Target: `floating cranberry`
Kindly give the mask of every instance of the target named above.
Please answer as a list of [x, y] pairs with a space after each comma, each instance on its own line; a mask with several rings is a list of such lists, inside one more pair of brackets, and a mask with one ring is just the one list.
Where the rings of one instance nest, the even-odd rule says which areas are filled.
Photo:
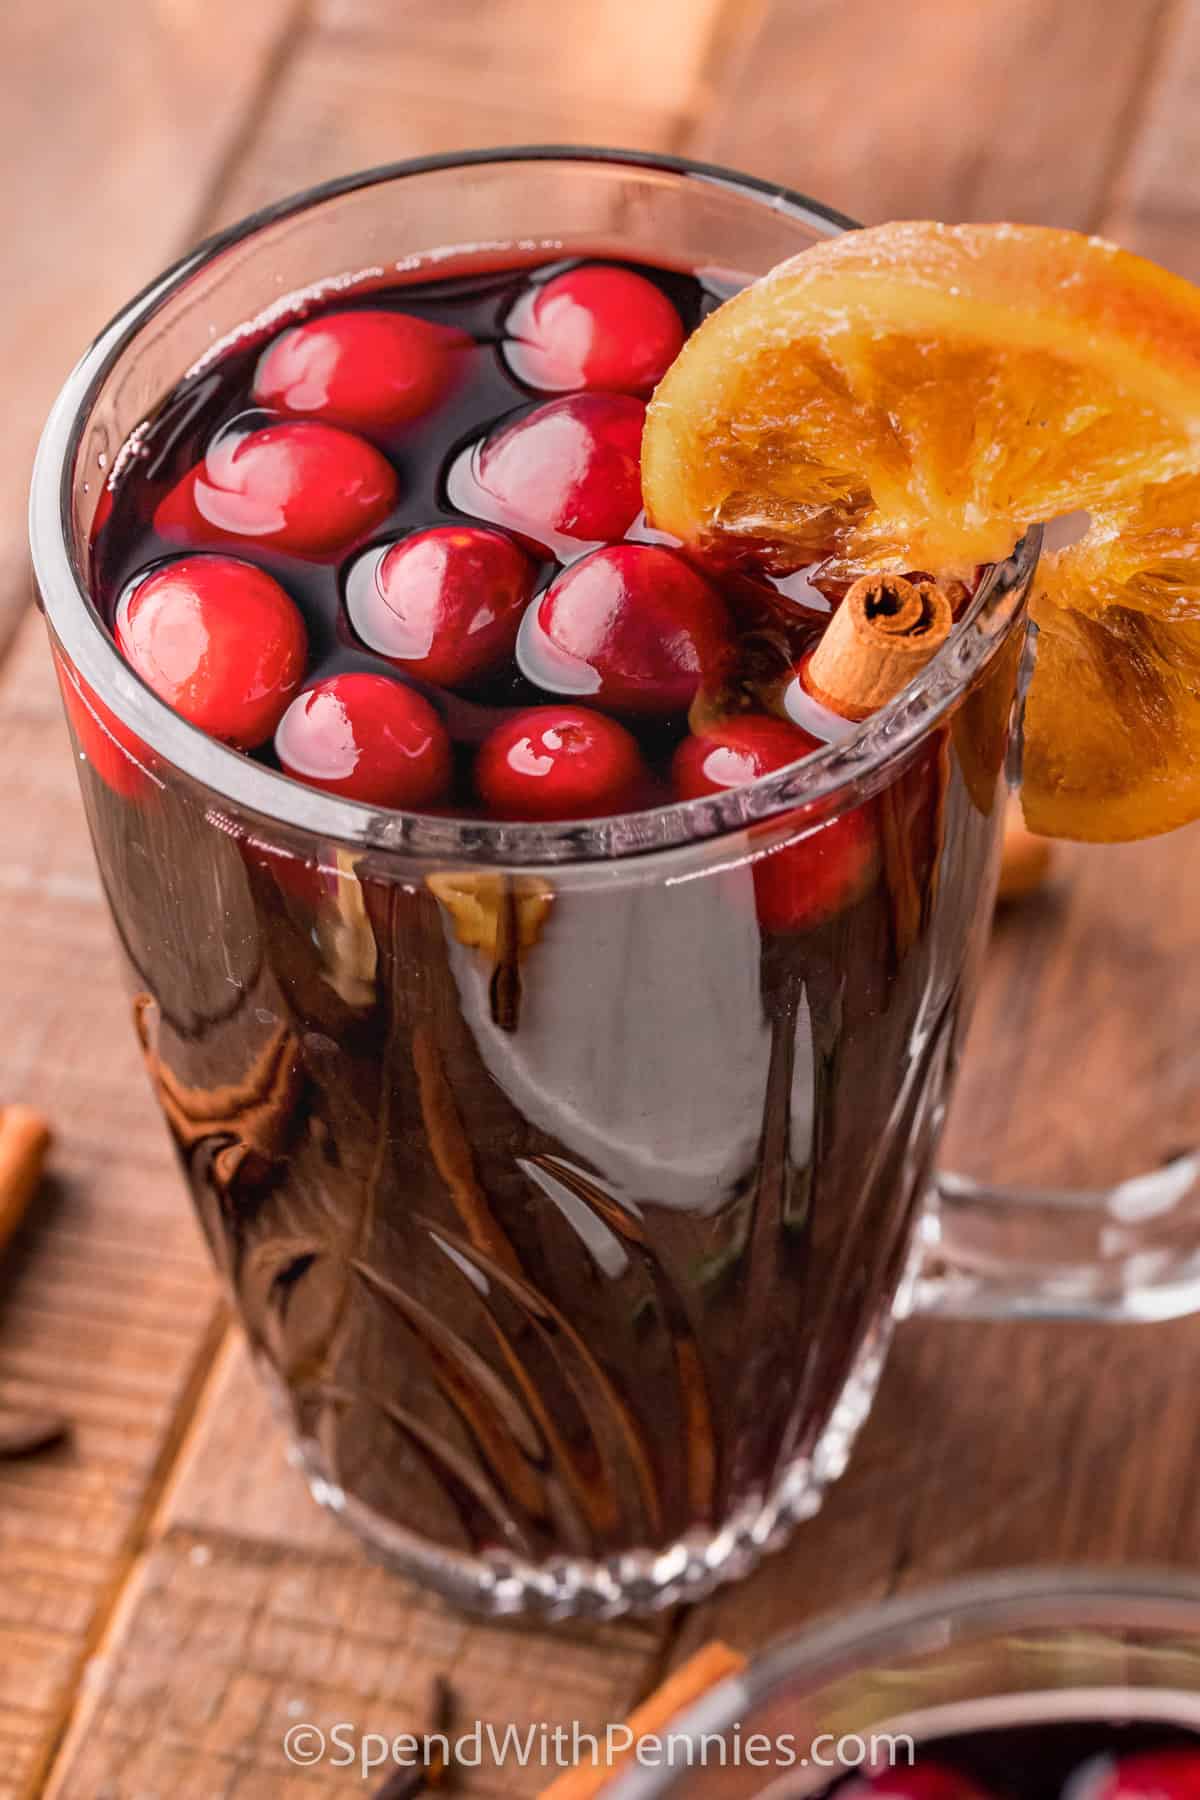
[[513, 540], [498, 530], [465, 525], [432, 527], [397, 541], [381, 555], [370, 553], [346, 580], [346, 609], [351, 624], [363, 643], [415, 676], [448, 686], [466, 684], [493, 670], [512, 654], [521, 615], [531, 596], [536, 570], [530, 558]]
[[[859, 807], [829, 821], [794, 843], [764, 852], [754, 863], [755, 894], [760, 922], [769, 931], [798, 931], [818, 925], [862, 897], [873, 874], [877, 856], [875, 832], [869, 807]], [[677, 792], [685, 801], [737, 787], [784, 768], [821, 747], [820, 741], [786, 721], [766, 716], [745, 716], [729, 720], [681, 743], [672, 769]], [[790, 815], [789, 823], [797, 830], [803, 829], [803, 808]]]
[[302, 614], [278, 582], [257, 567], [227, 556], [199, 555], [164, 564], [126, 590], [115, 609], [114, 634], [122, 655], [147, 684], [183, 717], [212, 736], [241, 749], [253, 749], [269, 738], [304, 676], [307, 645]]
[[647, 392], [660, 380], [683, 346], [684, 329], [674, 305], [656, 285], [632, 271], [609, 265], [586, 265], [563, 273], [539, 286], [519, 304], [509, 324], [511, 336], [505, 353], [518, 378], [541, 388]]
[[[1100, 1759], [1094, 1766], [1094, 1779], [1088, 1779], [1093, 1770], [1086, 1765], [1080, 1773], [1085, 1779], [1079, 1782], [1079, 1791], [1089, 1800], [1200, 1800], [1200, 1751], [1189, 1747], [1174, 1747], [1160, 1750], [1141, 1752], [1114, 1759]], [[1074, 1791], [1078, 1777], [1073, 1777], [1071, 1786]]]
[[517, 652], [524, 674], [553, 691], [590, 694], [612, 707], [638, 714], [667, 714], [687, 709], [704, 675], [715, 667], [730, 643], [730, 622], [723, 600], [709, 582], [672, 550], [657, 545], [621, 544], [596, 550], [569, 566], [548, 587], [521, 633]]
[[676, 753], [673, 769], [674, 781], [682, 798], [691, 799], [744, 785], [801, 759], [821, 747], [819, 740], [782, 719], [764, 715], [748, 715], [732, 718], [709, 728], [703, 735], [686, 738]]
[[990, 1800], [989, 1791], [967, 1775], [945, 1764], [929, 1760], [906, 1766], [899, 1763], [885, 1767], [868, 1776], [859, 1777], [838, 1787], [839, 1800]]
[[542, 544], [547, 533], [589, 543], [621, 538], [641, 509], [640, 452], [645, 410], [641, 401], [627, 396], [596, 393], [567, 396], [538, 407], [486, 442], [475, 456], [474, 478], [488, 504], [499, 508], [500, 522]]
[[54, 656], [63, 703], [80, 753], [109, 788], [120, 797], [131, 801], [143, 794], [151, 783], [152, 752], [99, 698], [89, 684], [56, 652]]
[[473, 341], [464, 333], [404, 313], [380, 310], [330, 312], [286, 330], [268, 346], [258, 364], [252, 393], [256, 403], [290, 415], [316, 415], [324, 422], [371, 433], [411, 422], [438, 405], [450, 388]]
[[276, 731], [275, 748], [285, 772], [296, 779], [338, 795], [377, 806], [421, 808], [440, 801], [448, 791], [452, 774], [450, 741], [442, 721], [431, 705], [416, 691], [389, 677], [365, 673], [348, 673], [327, 678], [298, 695], [286, 711]]
[[399, 482], [390, 463], [366, 440], [333, 426], [309, 421], [291, 421], [217, 439], [202, 462], [191, 468], [157, 506], [154, 523], [159, 534], [171, 540], [202, 544], [233, 538], [251, 538], [258, 544], [302, 555], [322, 556], [347, 546], [380, 523], [396, 502]]
[[498, 818], [545, 821], [592, 818], [618, 812], [637, 804], [648, 780], [636, 739], [616, 721], [584, 707], [543, 706], [527, 709], [499, 725], [482, 745], [476, 764], [476, 785], [491, 813]]

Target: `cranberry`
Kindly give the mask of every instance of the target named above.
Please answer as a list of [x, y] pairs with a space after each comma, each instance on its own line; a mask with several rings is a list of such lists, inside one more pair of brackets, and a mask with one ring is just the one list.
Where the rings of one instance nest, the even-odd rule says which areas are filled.
[[377, 806], [421, 808], [443, 799], [449, 787], [452, 773], [450, 741], [443, 723], [431, 705], [416, 691], [389, 677], [367, 673], [347, 673], [322, 680], [298, 695], [279, 722], [274, 746], [286, 773], [317, 788]]
[[658, 287], [640, 275], [615, 266], [586, 265], [558, 275], [536, 289], [515, 309], [509, 325], [508, 361], [518, 377], [534, 386], [552, 389], [590, 389], [648, 392], [662, 377], [683, 346], [684, 330], [676, 309]]
[[527, 709], [499, 725], [481, 746], [476, 765], [476, 786], [494, 816], [520, 820], [561, 820], [602, 816], [636, 806], [647, 778], [637, 741], [621, 724], [588, 708], [565, 706], [542, 706]]
[[857, 1778], [838, 1788], [839, 1800], [988, 1800], [988, 1791], [970, 1777], [954, 1768], [932, 1761], [922, 1761], [911, 1766], [891, 1765], [867, 1776]]
[[487, 502], [500, 508], [501, 522], [542, 545], [546, 533], [588, 542], [621, 538], [641, 509], [640, 451], [645, 412], [642, 402], [628, 396], [599, 394], [571, 395], [536, 408], [483, 444], [475, 459], [475, 479]]
[[251, 750], [269, 738], [303, 677], [307, 650], [305, 626], [299, 610], [278, 582], [259, 568], [228, 556], [200, 555], [164, 564], [126, 590], [118, 603], [114, 624], [115, 641], [129, 664], [158, 695], [193, 725], [238, 748]]
[[724, 603], [712, 586], [674, 551], [657, 545], [621, 544], [593, 551], [564, 570], [542, 595], [522, 632], [517, 651], [523, 671], [533, 681], [552, 690], [591, 694], [612, 707], [640, 714], [664, 714], [687, 709], [704, 675], [716, 666], [730, 642], [730, 624]]
[[398, 480], [389, 462], [364, 439], [330, 425], [308, 421], [291, 421], [217, 439], [202, 462], [189, 470], [158, 505], [154, 521], [157, 532], [168, 539], [200, 544], [240, 537], [295, 554], [321, 556], [342, 548], [379, 524], [397, 502]]
[[[875, 868], [877, 854], [875, 832], [869, 808], [861, 807], [835, 818], [794, 843], [764, 853], [754, 862], [754, 884], [759, 921], [766, 929], [776, 932], [806, 930], [835, 915], [863, 895]], [[702, 736], [686, 739], [675, 755], [673, 772], [677, 793], [686, 800], [733, 788], [785, 767], [820, 747], [820, 741], [784, 720], [763, 716], [742, 716], [711, 727]], [[797, 830], [803, 825], [804, 809], [798, 809], [789, 820]]]
[[[1097, 1759], [1094, 1780], [1088, 1778], [1093, 1772], [1086, 1764], [1080, 1773], [1084, 1778], [1079, 1784], [1079, 1792], [1089, 1800], [1200, 1800], [1200, 1752], [1193, 1748], [1175, 1747], [1161, 1750], [1136, 1753], [1115, 1759]], [[1070, 1785], [1074, 1791], [1080, 1777], [1074, 1776]]]
[[143, 794], [151, 783], [152, 751], [99, 698], [89, 684], [55, 651], [54, 655], [64, 707], [80, 753], [110, 789], [124, 799], [133, 800]]
[[366, 645], [416, 676], [447, 686], [465, 684], [486, 674], [512, 654], [521, 615], [532, 593], [536, 569], [527, 554], [504, 533], [484, 527], [463, 525], [431, 527], [393, 543], [382, 555], [369, 554], [350, 574], [346, 586], [346, 612], [358, 636]]
[[691, 799], [747, 784], [764, 775], [783, 768], [820, 748], [820, 741], [787, 721], [768, 715], [748, 715], [732, 718], [708, 728], [703, 735], [686, 738], [676, 753], [673, 772], [676, 787], [682, 798]]
[[285, 331], [268, 346], [258, 364], [252, 394], [257, 403], [291, 415], [317, 415], [325, 422], [369, 433], [408, 423], [429, 411], [449, 392], [462, 354], [473, 342], [465, 333], [399, 312], [363, 310], [328, 313]]

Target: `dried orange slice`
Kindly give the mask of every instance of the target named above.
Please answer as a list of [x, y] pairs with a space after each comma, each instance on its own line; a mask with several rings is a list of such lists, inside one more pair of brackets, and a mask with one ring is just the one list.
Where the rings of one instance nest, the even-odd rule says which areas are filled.
[[1169, 830], [1200, 817], [1200, 474], [1147, 487], [1130, 506], [1098, 509], [1086, 537], [1067, 551], [1044, 559], [1031, 609], [1038, 631], [1035, 673], [1025, 707], [1022, 796], [1026, 818], [1035, 832], [1100, 841], [1122, 841]]
[[848, 234], [804, 252], [727, 302], [692, 335], [649, 407], [642, 461], [644, 495], [652, 523], [688, 542], [750, 552], [779, 568], [831, 553], [834, 570], [929, 568], [944, 577], [1007, 555], [1027, 524], [1086, 508], [1092, 523], [1083, 541], [1045, 563], [1032, 613], [1040, 629], [1038, 662], [1026, 714], [1025, 808], [1035, 830], [1111, 841], [1166, 830], [1200, 814], [1200, 292], [1184, 281], [1103, 241], [1049, 228], [901, 223]]

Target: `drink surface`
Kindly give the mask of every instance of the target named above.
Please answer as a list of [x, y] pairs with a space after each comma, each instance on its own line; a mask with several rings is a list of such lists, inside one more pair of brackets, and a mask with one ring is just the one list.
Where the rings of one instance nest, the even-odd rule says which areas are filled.
[[[354, 850], [237, 810], [122, 737], [100, 699], [66, 683], [89, 819], [133, 985], [135, 1025], [214, 1254], [319, 1489], [378, 1547], [465, 1599], [612, 1610], [702, 1588], [747, 1564], [839, 1472], [875, 1382], [986, 938], [1016, 659], [1006, 648], [875, 793], [817, 829], [799, 812], [716, 842], [587, 869], [503, 869]], [[96, 598], [126, 654], [184, 714], [244, 752], [350, 797], [472, 817], [564, 818], [703, 795], [782, 767], [846, 725], [802, 699], [797, 667], [829, 616], [829, 599], [805, 579], [699, 567], [644, 529], [636, 448], [652, 368], [720, 296], [691, 275], [589, 261], [652, 294], [634, 391], [577, 382], [628, 378], [628, 338], [568, 338], [574, 371], [552, 364], [525, 316], [565, 269], [508, 269], [337, 300], [338, 317], [372, 317], [368, 382], [331, 351], [299, 356], [289, 328], [230, 349], [168, 396], [128, 454], [94, 544]], [[399, 317], [437, 331], [432, 373], [386, 401], [416, 413], [381, 425], [378, 371]], [[309, 685], [353, 678], [403, 696], [402, 717], [336, 694], [332, 726], [307, 699]], [[530, 709], [576, 708], [575, 718], [531, 744]], [[468, 576], [445, 579], [458, 548], [436, 533], [467, 534]]]
[[[138, 440], [94, 545], [94, 592], [125, 653], [151, 685], [194, 722], [265, 762], [352, 798], [491, 817], [583, 817], [664, 803], [781, 766], [844, 732], [844, 723], [808, 698], [797, 672], [828, 619], [831, 601], [801, 574], [779, 579], [688, 562], [644, 522], [637, 462], [645, 400], [666, 359], [725, 293], [681, 272], [600, 262], [505, 270], [378, 291], [311, 312], [299, 326], [230, 350], [170, 396]], [[411, 791], [370, 779], [368, 688], [336, 688], [359, 752], [355, 774], [311, 704], [283, 713], [297, 691], [360, 675], [389, 678], [430, 701], [450, 741], [444, 771]], [[267, 671], [267, 706], [246, 722], [212, 685], [234, 686], [251, 653], [236, 645], [219, 674], [227, 614], [245, 605], [230, 586], [228, 558], [262, 569], [298, 608], [304, 659]], [[557, 705], [602, 713], [637, 741], [598, 728], [597, 769], [571, 764], [562, 797], [523, 775], [500, 738], [481, 756], [488, 735], [530, 709]], [[674, 760], [689, 731], [689, 713], [708, 732], [729, 713], [764, 712], [780, 720], [768, 745], [736, 745], [709, 777]], [[187, 682], [168, 668], [162, 633], [197, 613], [196, 588], [209, 608], [206, 665]], [[370, 390], [369, 371], [387, 371], [389, 353], [424, 377], [424, 387], [396, 419]], [[596, 277], [631, 283], [597, 316], [587, 282]], [[432, 334], [397, 346], [386, 341], [387, 322]], [[172, 574], [182, 568], [193, 580], [183, 597]], [[559, 335], [535, 322], [539, 306]]]

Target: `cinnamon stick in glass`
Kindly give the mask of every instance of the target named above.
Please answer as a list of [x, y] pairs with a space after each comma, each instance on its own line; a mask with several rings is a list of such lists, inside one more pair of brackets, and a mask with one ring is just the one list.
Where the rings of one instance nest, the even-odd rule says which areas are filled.
[[847, 592], [806, 667], [803, 681], [815, 699], [841, 716], [860, 722], [885, 705], [925, 667], [947, 639], [954, 620], [950, 602], [936, 583], [926, 580], [912, 582], [894, 573], [862, 576]]

